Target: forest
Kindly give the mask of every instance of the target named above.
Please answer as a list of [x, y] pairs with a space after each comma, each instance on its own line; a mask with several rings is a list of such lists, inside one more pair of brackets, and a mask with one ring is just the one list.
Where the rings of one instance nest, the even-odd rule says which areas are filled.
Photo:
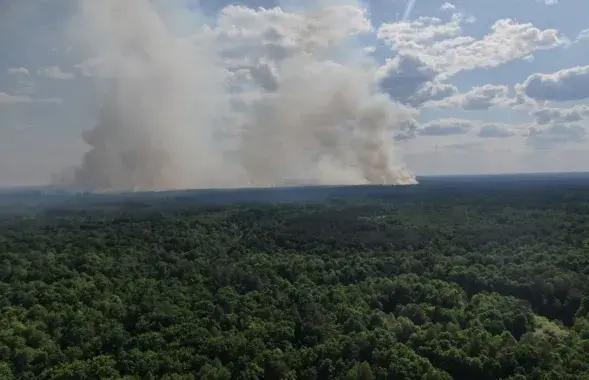
[[187, 379], [222, 380], [237, 379], [448, 380], [452, 379], [567, 380], [589, 379], [589, 178], [511, 178], [429, 179], [416, 186], [397, 187], [311, 188], [233, 192], [229, 191], [115, 195], [0, 193], [0, 379]]

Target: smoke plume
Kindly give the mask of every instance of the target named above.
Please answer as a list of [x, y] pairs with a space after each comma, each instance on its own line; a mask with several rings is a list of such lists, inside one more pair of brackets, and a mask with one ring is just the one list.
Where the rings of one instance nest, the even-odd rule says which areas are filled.
[[376, 64], [365, 54], [356, 37], [372, 29], [363, 9], [351, 3], [345, 5], [322, 2], [312, 8], [287, 12], [280, 9], [252, 9], [240, 6], [227, 6], [213, 19], [206, 17], [185, 1], [125, 0], [76, 0], [74, 16], [68, 25], [67, 34], [73, 47], [84, 60], [77, 67], [86, 78], [88, 89], [98, 92], [103, 100], [97, 107], [97, 124], [82, 137], [90, 148], [78, 166], [62, 180], [62, 184], [92, 190], [149, 190], [245, 186], [276, 186], [289, 184], [414, 184], [416, 179], [403, 168], [393, 146], [393, 133], [412, 121], [413, 113], [379, 91], [375, 78]]

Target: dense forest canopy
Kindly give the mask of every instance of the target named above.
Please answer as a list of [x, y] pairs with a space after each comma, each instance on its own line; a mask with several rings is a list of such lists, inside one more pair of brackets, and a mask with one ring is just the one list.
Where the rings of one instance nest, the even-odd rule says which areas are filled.
[[509, 379], [589, 379], [589, 176], [561, 176], [426, 178], [418, 186], [392, 187], [303, 188], [99, 195], [51, 191], [7, 191], [0, 193], [0, 374], [0, 379]]

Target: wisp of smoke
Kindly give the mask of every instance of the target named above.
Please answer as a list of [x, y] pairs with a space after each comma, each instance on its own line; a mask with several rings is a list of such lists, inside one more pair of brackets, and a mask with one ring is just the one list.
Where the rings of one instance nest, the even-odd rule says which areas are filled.
[[150, 190], [250, 186], [278, 186], [288, 184], [415, 184], [415, 178], [402, 167], [392, 144], [394, 132], [411, 121], [414, 112], [394, 102], [379, 90], [375, 77], [377, 66], [355, 42], [355, 37], [372, 29], [364, 10], [353, 3], [339, 4], [320, 3], [312, 8], [288, 12], [279, 9], [252, 9], [240, 6], [229, 6], [221, 10], [214, 20], [208, 19], [191, 5], [181, 1], [129, 0], [75, 0], [75, 15], [68, 25], [67, 34], [76, 51], [86, 59], [77, 68], [87, 77], [88, 88], [101, 93], [103, 101], [98, 110], [96, 126], [82, 136], [89, 147], [82, 162], [59, 184], [91, 190]]

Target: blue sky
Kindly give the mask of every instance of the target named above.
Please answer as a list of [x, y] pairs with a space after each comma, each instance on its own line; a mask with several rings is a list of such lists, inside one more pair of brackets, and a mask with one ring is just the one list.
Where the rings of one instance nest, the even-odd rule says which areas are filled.
[[[589, 124], [589, 3], [585, 0], [459, 0], [449, 1], [417, 0], [405, 20], [401, 19], [407, 8], [406, 0], [372, 0], [359, 5], [367, 8], [373, 30], [359, 37], [380, 66], [381, 87], [395, 100], [415, 110], [418, 116], [414, 128], [400, 132], [394, 142], [407, 168], [419, 175], [589, 170], [587, 129]], [[63, 27], [75, 13], [74, 0], [17, 1], [11, 0], [0, 4], [0, 186], [44, 184], [54, 174], [77, 163], [88, 149], [81, 137], [83, 131], [92, 127], [95, 121], [87, 117], [100, 101], [95, 92], [79, 90], [90, 80], [76, 64], [88, 58], [76, 49], [71, 51], [71, 34], [65, 39]], [[239, 4], [255, 7], [283, 6], [288, 11], [306, 8], [297, 1], [252, 0], [244, 2], [201, 0], [202, 19], [214, 21], [220, 9], [228, 4]]]

